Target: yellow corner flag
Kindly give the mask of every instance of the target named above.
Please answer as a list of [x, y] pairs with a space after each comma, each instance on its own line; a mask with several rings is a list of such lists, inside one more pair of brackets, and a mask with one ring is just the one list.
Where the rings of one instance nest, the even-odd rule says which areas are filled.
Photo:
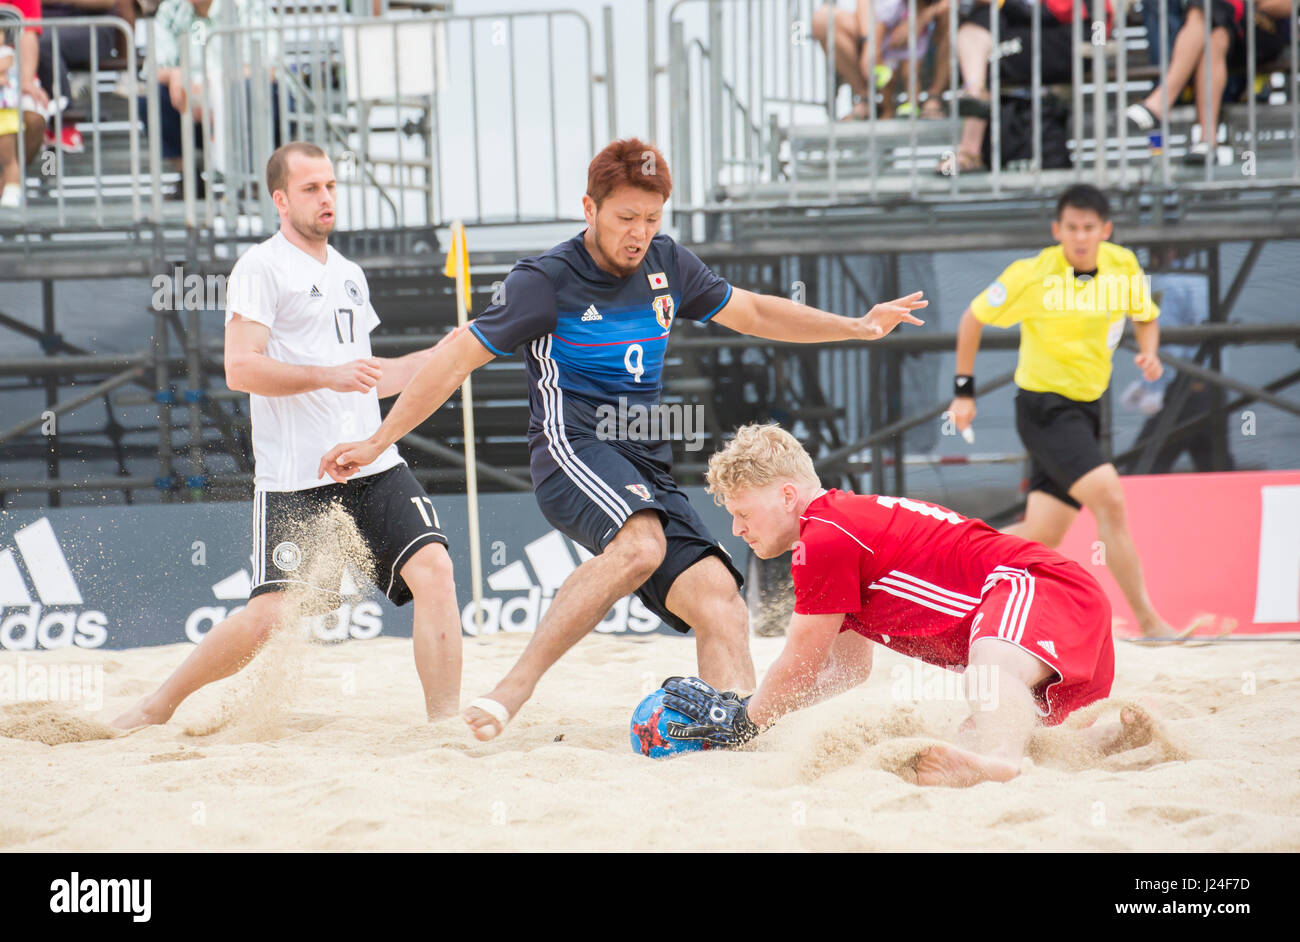
[[451, 224], [451, 245], [447, 254], [444, 272], [446, 277], [456, 278], [466, 311], [471, 309], [470, 271], [467, 246], [463, 223], [456, 221]]

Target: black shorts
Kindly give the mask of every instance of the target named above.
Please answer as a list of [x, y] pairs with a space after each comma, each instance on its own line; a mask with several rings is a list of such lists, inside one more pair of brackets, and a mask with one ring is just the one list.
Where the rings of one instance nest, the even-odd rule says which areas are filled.
[[253, 532], [254, 585], [250, 597], [294, 587], [306, 587], [310, 596], [319, 596], [319, 603], [308, 605], [312, 613], [332, 611], [344, 602], [341, 590], [349, 555], [344, 540], [324, 526], [322, 518], [335, 503], [351, 518], [369, 553], [374, 583], [394, 604], [403, 605], [413, 597], [399, 571], [420, 548], [430, 543], [447, 544], [431, 502], [407, 465], [401, 464], [376, 474], [305, 490], [285, 492], [257, 491], [254, 497]]
[[[1271, 64], [1276, 60], [1285, 58], [1288, 54], [1290, 41], [1290, 28], [1286, 20], [1275, 20], [1257, 11], [1254, 19], [1255, 43], [1255, 62], [1259, 65]], [[1244, 30], [1233, 36], [1233, 42], [1228, 55], [1229, 66], [1235, 68], [1245, 68], [1247, 63], [1248, 43]]]
[[1067, 492], [1083, 475], [1109, 462], [1102, 453], [1100, 442], [1100, 400], [1081, 402], [1053, 393], [1042, 393], [1018, 389], [1015, 402], [1017, 431], [1031, 459], [1030, 490], [1043, 491], [1078, 509], [1081, 505]]
[[744, 580], [725, 549], [714, 539], [682, 491], [671, 478], [668, 468], [646, 456], [641, 459], [603, 440], [571, 438], [570, 442], [576, 462], [571, 462], [576, 481], [565, 468], [550, 475], [534, 488], [538, 503], [549, 524], [594, 554], [601, 553], [633, 513], [648, 509], [658, 512], [666, 538], [665, 559], [654, 573], [636, 592], [637, 597], [669, 626], [685, 634], [692, 627], [668, 610], [665, 602], [674, 580], [696, 562], [707, 556], [716, 555], [724, 562], [739, 589]]
[[[1007, 4], [1000, 15], [998, 41], [1003, 54], [999, 57], [1001, 82], [1016, 85], [1030, 85], [1032, 81], [1032, 19], [1016, 5]], [[1041, 80], [1045, 85], [1072, 81], [1071, 53], [1072, 49], [1072, 25], [1060, 22], [1044, 9], [1041, 19], [1041, 53], [1040, 66]], [[961, 21], [973, 23], [991, 32], [991, 17], [989, 4], [978, 4], [971, 14]], [[1082, 25], [1085, 39], [1089, 34], [1089, 22], [1086, 17]]]

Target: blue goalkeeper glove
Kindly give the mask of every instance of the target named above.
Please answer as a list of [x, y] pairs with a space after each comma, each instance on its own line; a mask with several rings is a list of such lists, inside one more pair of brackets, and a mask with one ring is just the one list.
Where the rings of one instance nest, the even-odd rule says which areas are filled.
[[700, 740], [713, 746], [732, 747], [742, 745], [757, 736], [762, 730], [748, 718], [746, 707], [749, 698], [741, 699], [732, 691], [720, 692], [698, 678], [669, 677], [663, 684], [665, 706], [688, 717], [691, 722], [685, 725], [671, 720], [666, 726], [667, 735], [680, 740]]

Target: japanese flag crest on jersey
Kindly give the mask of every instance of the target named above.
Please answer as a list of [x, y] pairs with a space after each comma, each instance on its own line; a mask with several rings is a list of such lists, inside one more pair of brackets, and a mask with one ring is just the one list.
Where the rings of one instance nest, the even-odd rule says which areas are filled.
[[674, 314], [674, 303], [671, 295], [661, 295], [655, 297], [652, 302], [657, 321], [665, 333], [670, 330]]

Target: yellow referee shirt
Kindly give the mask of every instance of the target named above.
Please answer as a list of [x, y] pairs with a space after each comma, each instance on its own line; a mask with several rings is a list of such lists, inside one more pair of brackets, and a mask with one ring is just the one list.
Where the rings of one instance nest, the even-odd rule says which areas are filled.
[[1016, 260], [970, 304], [973, 315], [982, 323], [999, 327], [1022, 324], [1018, 366], [1014, 378], [1016, 385], [1028, 391], [1055, 393], [1077, 401], [1094, 401], [1103, 394], [1110, 380], [1113, 352], [1122, 337], [1126, 316], [1140, 322], [1154, 320], [1160, 312], [1150, 294], [1149, 283], [1132, 251], [1110, 242], [1100, 244], [1095, 278], [1077, 277], [1059, 244], [1046, 249], [1035, 257]]

